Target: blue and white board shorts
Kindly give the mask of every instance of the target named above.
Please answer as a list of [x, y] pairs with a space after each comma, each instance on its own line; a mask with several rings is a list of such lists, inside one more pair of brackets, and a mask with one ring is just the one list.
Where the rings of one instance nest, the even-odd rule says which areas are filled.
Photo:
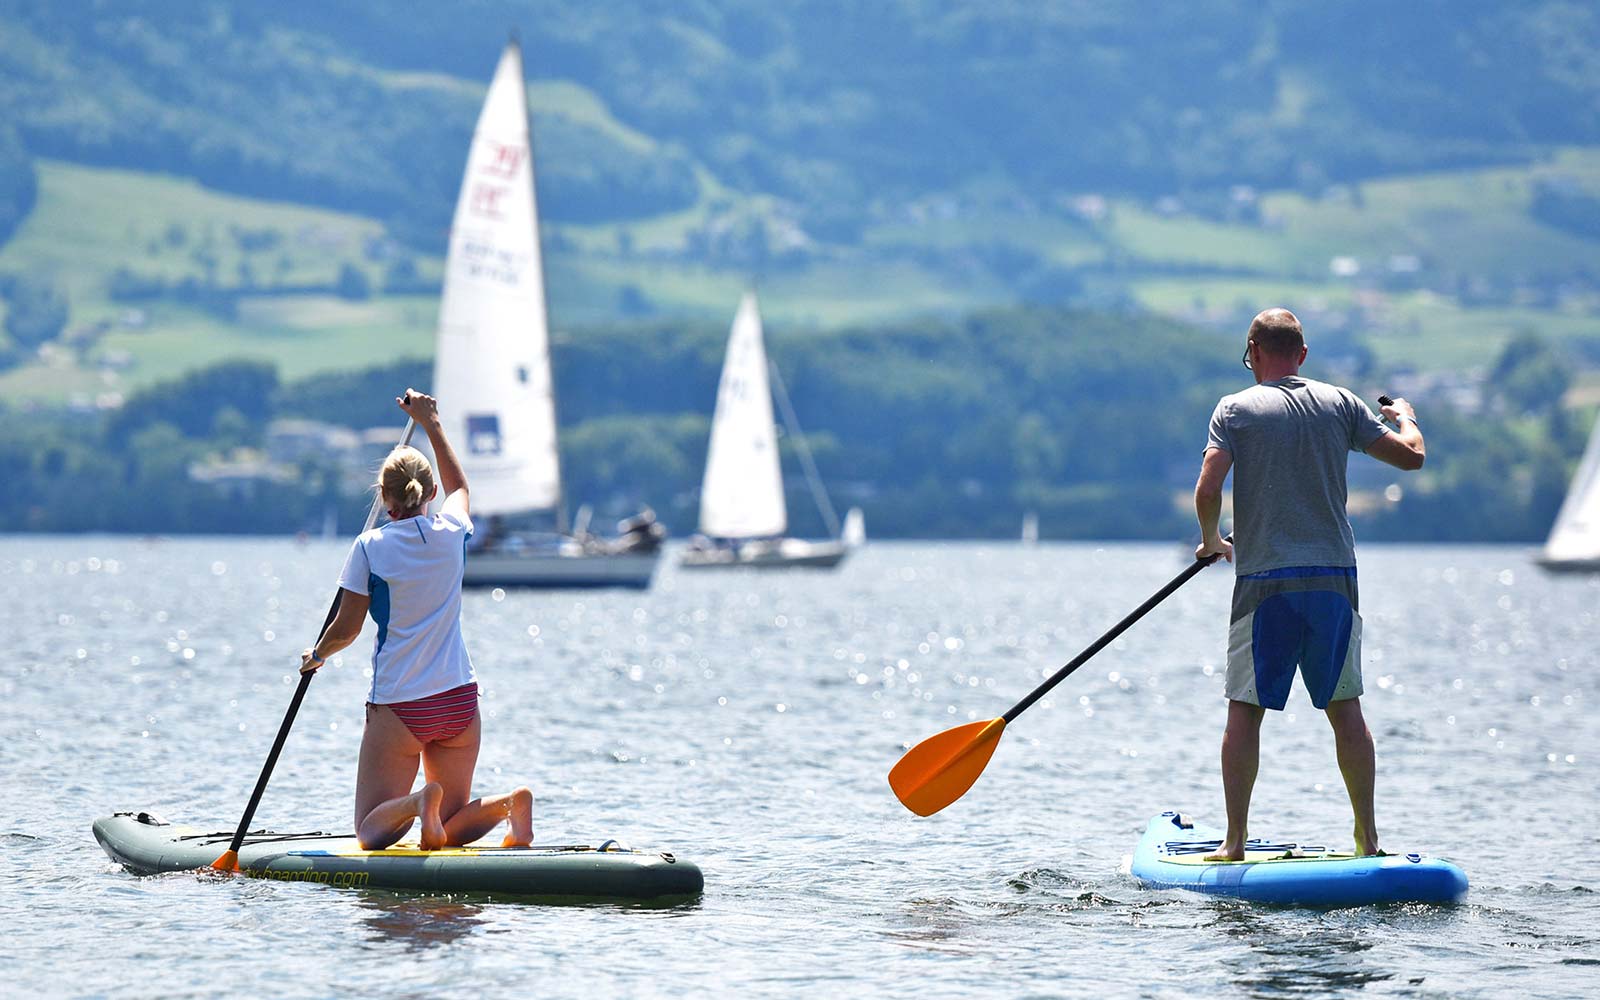
[[1233, 597], [1226, 680], [1227, 698], [1275, 710], [1284, 709], [1297, 666], [1315, 708], [1325, 709], [1331, 701], [1355, 698], [1363, 693], [1360, 668], [1361, 620], [1358, 610], [1356, 567], [1305, 566], [1284, 568], [1237, 577]]

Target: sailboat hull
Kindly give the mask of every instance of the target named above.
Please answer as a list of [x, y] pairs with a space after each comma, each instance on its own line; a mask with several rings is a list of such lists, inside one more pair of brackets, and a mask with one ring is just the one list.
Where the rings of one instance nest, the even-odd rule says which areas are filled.
[[686, 569], [739, 568], [779, 569], [784, 568], [804, 568], [829, 569], [838, 565], [849, 552], [849, 548], [840, 541], [810, 542], [797, 539], [783, 539], [776, 541], [748, 542], [732, 548], [690, 549], [683, 553], [679, 565]]
[[1575, 558], [1555, 559], [1547, 557], [1539, 557], [1534, 560], [1544, 571], [1555, 573], [1600, 573], [1600, 557], [1590, 558]]
[[506, 587], [548, 589], [586, 589], [605, 588], [648, 589], [659, 558], [659, 551], [615, 554], [596, 553], [518, 552], [493, 551], [469, 553], [462, 582], [465, 587]]

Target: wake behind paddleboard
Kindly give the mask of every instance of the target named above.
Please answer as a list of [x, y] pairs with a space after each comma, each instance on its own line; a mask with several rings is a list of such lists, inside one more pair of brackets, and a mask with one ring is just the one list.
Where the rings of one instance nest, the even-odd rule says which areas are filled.
[[[238, 853], [242, 874], [254, 878], [315, 883], [344, 888], [377, 888], [442, 893], [487, 893], [561, 901], [606, 900], [668, 900], [697, 896], [703, 889], [703, 875], [696, 865], [668, 854], [629, 850], [609, 840], [601, 846], [536, 846], [521, 848], [471, 845], [427, 852], [406, 843], [378, 851], [363, 850], [352, 835], [294, 834], [255, 831], [248, 835]], [[93, 822], [93, 834], [110, 857], [139, 875], [206, 868], [230, 845], [231, 832], [210, 832], [166, 822], [148, 813], [119, 813]]]
[[1451, 862], [1418, 854], [1361, 856], [1294, 844], [1249, 840], [1244, 862], [1206, 862], [1202, 858], [1218, 849], [1224, 832], [1197, 824], [1177, 812], [1165, 812], [1151, 819], [1133, 855], [1131, 873], [1149, 888], [1179, 888], [1260, 902], [1312, 906], [1341, 907], [1400, 902], [1453, 903], [1463, 900], [1469, 887], [1465, 873]]

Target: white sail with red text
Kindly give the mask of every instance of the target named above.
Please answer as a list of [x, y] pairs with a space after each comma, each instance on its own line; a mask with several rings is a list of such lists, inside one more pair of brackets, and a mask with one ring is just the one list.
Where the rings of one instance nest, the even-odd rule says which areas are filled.
[[440, 401], [441, 421], [458, 454], [471, 487], [474, 514], [497, 514], [556, 508], [562, 501], [543, 271], [540, 248], [531, 141], [520, 47], [513, 41], [502, 54], [475, 129], [449, 237], [432, 390]]

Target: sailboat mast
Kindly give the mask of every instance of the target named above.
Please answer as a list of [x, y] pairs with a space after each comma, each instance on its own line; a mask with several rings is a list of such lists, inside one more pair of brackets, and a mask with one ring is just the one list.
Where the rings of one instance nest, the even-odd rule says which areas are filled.
[[769, 360], [769, 370], [785, 423], [796, 442], [796, 447], [812, 493], [819, 510], [825, 520], [831, 538], [839, 538], [841, 533], [839, 520], [823, 485], [809, 445], [799, 427], [798, 420], [790, 400], [784, 383], [775, 363]]
[[[549, 296], [539, 218], [537, 186], [537, 157], [532, 119], [531, 105], [527, 105], [527, 137], [529, 161], [529, 183], [532, 189], [535, 208], [533, 215], [533, 239], [538, 251], [538, 274], [543, 325], [546, 332], [545, 343], [546, 363], [551, 373], [549, 388], [552, 410], [556, 417], [555, 441], [557, 476], [556, 528], [559, 535], [569, 534], [569, 523], [564, 477], [560, 475], [559, 437], [559, 397], [553, 372], [553, 352], [550, 345], [551, 335], [548, 300]], [[525, 64], [523, 60], [519, 32], [512, 28], [509, 43], [516, 49], [524, 94], [527, 90]]]

